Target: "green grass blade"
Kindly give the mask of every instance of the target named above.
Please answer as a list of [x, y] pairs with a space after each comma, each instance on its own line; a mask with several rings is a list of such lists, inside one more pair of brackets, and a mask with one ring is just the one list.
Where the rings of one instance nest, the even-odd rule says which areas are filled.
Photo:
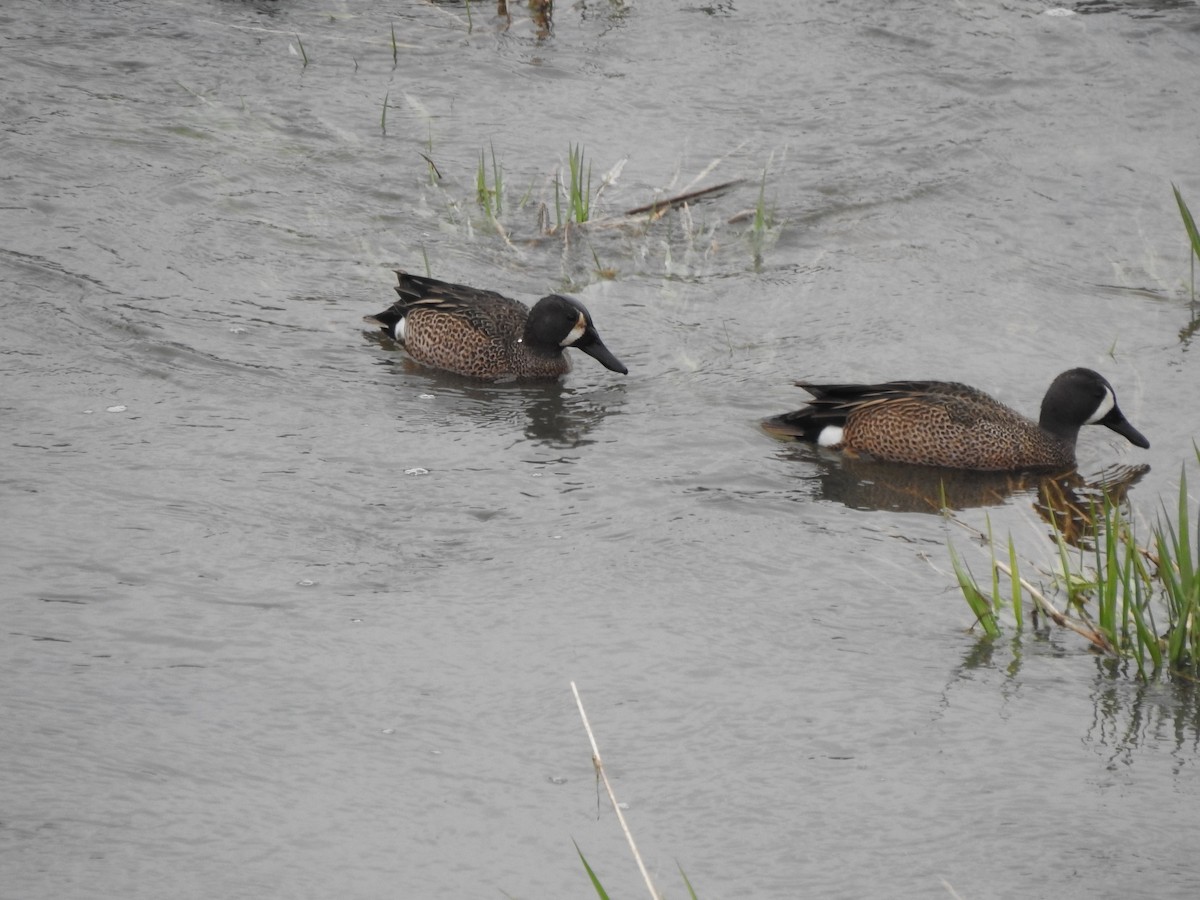
[[683, 869], [676, 863], [687, 889], [691, 900], [698, 900], [697, 895], [691, 883]]
[[1200, 234], [1188, 207], [1176, 185], [1172, 184], [1174, 195], [1194, 254], [1200, 258]]
[[578, 224], [586, 223], [590, 217], [591, 183], [591, 166], [587, 165], [585, 185], [585, 155], [582, 145], [569, 145], [568, 161], [570, 182], [568, 187], [569, 197], [569, 211], [570, 219]]
[[[1118, 625], [1118, 589], [1121, 571], [1119, 541], [1121, 518], [1119, 508], [1112, 504], [1106, 496], [1103, 510], [1104, 532], [1103, 547], [1099, 539], [1094, 542], [1095, 565], [1097, 574], [1097, 624], [1115, 649], [1121, 649], [1123, 628]], [[1093, 508], [1093, 521], [1098, 518]]]
[[991, 579], [991, 596], [998, 607], [1000, 597], [999, 578], [1000, 573], [996, 558], [995, 543], [990, 515], [986, 515], [985, 520], [987, 528], [987, 538], [988, 546], [991, 556], [991, 565], [990, 569]]
[[1134, 594], [1132, 606], [1134, 624], [1139, 647], [1137, 658], [1140, 673], [1144, 674], [1144, 658], [1148, 653], [1155, 673], [1161, 670], [1163, 661], [1162, 648], [1154, 629], [1152, 617], [1148, 615], [1146, 583], [1140, 577], [1133, 580]]
[[1008, 541], [1012, 604], [1014, 616], [1018, 630], [1023, 630], [1023, 589], [1021, 583], [1018, 566], [1018, 562], [1015, 544], [1010, 533]]
[[573, 841], [574, 845], [586, 871], [594, 889], [602, 900], [609, 900], [608, 896], [595, 873], [582, 853], [577, 843]]
[[976, 582], [960, 559], [954, 548], [951, 544], [949, 549], [954, 570], [961, 590], [970, 608], [987, 636], [991, 638], [998, 638], [1001, 633], [993, 612], [992, 605], [988, 598], [981, 592]]
[[476, 192], [478, 205], [486, 212], [489, 217], [494, 217], [493, 208], [492, 193], [487, 184], [487, 173], [484, 153], [481, 150], [476, 175]]
[[1192, 252], [1189, 256], [1189, 268], [1191, 276], [1191, 293], [1192, 301], [1195, 302], [1195, 266], [1196, 260], [1200, 255], [1200, 233], [1197, 229], [1189, 209], [1178, 188], [1172, 183], [1172, 187], [1182, 219], [1190, 241]]
[[502, 214], [502, 171], [497, 162], [493, 144], [489, 142], [491, 154], [493, 173], [493, 181], [495, 200], [495, 216], [498, 217]]
[[1177, 574], [1170, 540], [1162, 527], [1155, 529], [1156, 547], [1159, 556], [1158, 577], [1163, 587], [1168, 610], [1167, 660], [1170, 666], [1178, 667], [1184, 664], [1186, 643], [1188, 603]]
[[754, 234], [761, 239], [766, 227], [765, 200], [765, 191], [766, 169], [764, 169], [760, 185], [760, 191], [755, 211], [752, 229]]
[[1179, 572], [1181, 583], [1186, 586], [1194, 585], [1196, 578], [1195, 562], [1192, 555], [1192, 546], [1189, 531], [1189, 518], [1186, 469], [1181, 467], [1178, 507], [1178, 533], [1174, 540], [1176, 547], [1176, 561]]

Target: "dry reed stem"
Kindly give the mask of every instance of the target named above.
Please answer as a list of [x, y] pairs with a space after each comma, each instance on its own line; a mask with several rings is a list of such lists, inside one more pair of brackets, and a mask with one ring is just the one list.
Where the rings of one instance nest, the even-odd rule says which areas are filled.
[[616, 814], [636, 862], [653, 900], [662, 900], [647, 871], [616, 798], [612, 787], [605, 772], [597, 744], [575, 683], [573, 680], [570, 685], [593, 751], [592, 759], [595, 770], [605, 786]]

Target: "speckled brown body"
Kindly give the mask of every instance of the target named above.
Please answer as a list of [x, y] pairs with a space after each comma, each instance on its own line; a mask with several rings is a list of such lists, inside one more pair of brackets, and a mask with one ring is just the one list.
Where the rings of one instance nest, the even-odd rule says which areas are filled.
[[561, 350], [549, 355], [533, 353], [522, 340], [529, 310], [522, 302], [489, 292], [486, 303], [455, 307], [448, 303], [425, 307], [416, 304], [408, 309], [403, 345], [413, 359], [427, 365], [471, 377], [494, 379], [513, 377], [554, 378], [570, 371], [570, 362]]
[[816, 384], [798, 382], [813, 398], [805, 408], [765, 420], [762, 427], [773, 434], [816, 443], [828, 448], [881, 461], [984, 471], [1069, 469], [1075, 465], [1075, 448], [1080, 428], [1086, 424], [1103, 425], [1140, 447], [1149, 447], [1149, 442], [1123, 417], [1110, 384], [1094, 370], [1076, 367], [1057, 376], [1044, 396], [1039, 422], [1034, 422], [977, 389], [958, 383], [930, 381], [900, 381], [877, 384]]
[[1042, 430], [1037, 424], [980, 391], [962, 384], [935, 383], [936, 390], [926, 389], [918, 394], [892, 393], [855, 405], [845, 420], [842, 442], [832, 448], [889, 461], [980, 470], [1006, 470], [1016, 468], [1069, 468], [1075, 464], [1074, 445]]

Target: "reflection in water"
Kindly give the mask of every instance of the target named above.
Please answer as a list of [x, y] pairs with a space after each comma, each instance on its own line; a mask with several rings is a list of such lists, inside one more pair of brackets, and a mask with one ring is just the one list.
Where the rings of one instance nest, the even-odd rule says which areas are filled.
[[[1167, 749], [1175, 756], [1174, 774], [1179, 774], [1185, 766], [1193, 765], [1200, 750], [1200, 684], [1183, 677], [1149, 682], [1139, 679], [1135, 663], [1097, 654], [1094, 659], [1096, 671], [1091, 693], [1094, 709], [1093, 719], [1085, 734], [1085, 741], [1106, 758], [1109, 768], [1132, 764], [1138, 751]], [[1022, 688], [1021, 674], [1023, 655], [1045, 656], [1078, 655], [1057, 643], [1051, 631], [1032, 631], [1003, 642], [982, 637], [968, 648], [954, 674], [953, 682], [978, 684], [977, 670], [1002, 669], [1006, 676], [999, 684], [1002, 693], [1017, 692]]]
[[1170, 741], [1176, 757], [1175, 774], [1188, 762], [1193, 762], [1200, 747], [1200, 685], [1186, 678], [1177, 678], [1165, 683], [1139, 681], [1131, 663], [1098, 657], [1097, 674], [1092, 695], [1096, 715], [1086, 737], [1107, 754], [1109, 767], [1132, 762], [1132, 755], [1137, 749]]
[[1075, 469], [1064, 476], [1041, 479], [1038, 484], [1038, 495], [1034, 508], [1043, 519], [1052, 525], [1065, 541], [1073, 546], [1085, 547], [1096, 534], [1098, 520], [1103, 521], [1106, 501], [1111, 504], [1120, 504], [1126, 499], [1128, 492], [1151, 468], [1146, 464], [1134, 466], [1111, 466], [1086, 481]]
[[560, 384], [542, 386], [541, 395], [531, 398], [525, 410], [527, 417], [525, 435], [529, 440], [559, 448], [574, 448], [595, 442], [587, 436], [610, 412], [607, 401], [617, 392], [623, 393], [624, 385], [613, 385], [599, 393], [579, 393]]
[[[524, 434], [527, 440], [557, 448], [575, 448], [595, 442], [589, 435], [612, 411], [611, 407], [623, 399], [625, 384], [617, 383], [595, 390], [580, 391], [559, 380], [485, 382], [448, 372], [428, 369], [401, 352], [390, 352], [382, 361], [385, 365], [402, 367], [403, 371], [428, 379], [429, 390], [459, 399], [448, 409], [452, 414], [469, 418], [480, 425], [524, 422]], [[397, 345], [380, 332], [363, 331], [366, 340], [388, 350], [396, 350]]]
[[1198, 330], [1200, 330], [1200, 316], [1197, 315], [1197, 308], [1194, 302], [1190, 308], [1190, 318], [1188, 323], [1180, 329], [1179, 335], [1181, 344], [1188, 346]]
[[[833, 454], [822, 454], [818, 464], [819, 497], [837, 502], [851, 508], [930, 513], [1000, 505], [1017, 495], [1037, 492], [1033, 509], [1071, 544], [1081, 545], [1095, 534], [1096, 518], [1103, 510], [1105, 497], [1115, 504], [1124, 500], [1129, 489], [1149, 471], [1149, 465], [1109, 467], [1087, 479], [1075, 469], [1057, 473], [1016, 472], [979, 472], [882, 462]], [[788, 449], [786, 454], [812, 459], [811, 448]]]

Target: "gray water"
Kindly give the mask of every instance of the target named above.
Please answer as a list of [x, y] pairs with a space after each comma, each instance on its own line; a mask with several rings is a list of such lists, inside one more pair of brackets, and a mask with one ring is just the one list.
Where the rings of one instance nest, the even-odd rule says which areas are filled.
[[[607, 800], [598, 796], [588, 744], [568, 684], [578, 683], [615, 789], [654, 878], [670, 897], [686, 896], [678, 863], [702, 897], [920, 897], [1009, 898], [1193, 898], [1200, 889], [1200, 711], [1195, 690], [1115, 674], [1073, 633], [1031, 630], [981, 645], [950, 570], [948, 543], [984, 571], [969, 534], [867, 473], [766, 437], [757, 419], [801, 405], [794, 378], [965, 380], [1032, 414], [1054, 374], [1076, 364], [1102, 370], [1153, 449], [1145, 452], [1098, 428], [1081, 438], [1081, 474], [1142, 466], [1127, 491], [1134, 515], [1150, 522], [1173, 498], [1200, 431], [1187, 247], [1170, 184], [1200, 209], [1200, 11], [1193, 3], [1085, 3], [1061, 16], [1048, 3], [560, 2], [543, 26], [521, 5], [402, 2], [7, 0], [0, 9], [0, 271], [4, 431], [0, 773], [0, 896], [7, 898], [594, 897], [571, 842], [576, 840], [613, 896], [646, 895]], [[561, 384], [484, 386], [423, 369], [364, 332], [361, 317], [389, 304], [395, 266], [423, 273], [531, 299], [559, 289], [583, 298], [628, 377], [581, 356]], [[1014, 536], [1031, 567], [1054, 561], [1031, 487], [959, 509], [962, 523]], [[538, 210], [555, 223], [554, 178], [580, 144], [602, 189], [590, 228], [544, 234]], [[476, 203], [476, 169], [494, 155], [504, 186], [498, 230]], [[734, 186], [649, 223], [622, 211], [726, 181]], [[752, 229], [761, 192], [768, 228]]]

